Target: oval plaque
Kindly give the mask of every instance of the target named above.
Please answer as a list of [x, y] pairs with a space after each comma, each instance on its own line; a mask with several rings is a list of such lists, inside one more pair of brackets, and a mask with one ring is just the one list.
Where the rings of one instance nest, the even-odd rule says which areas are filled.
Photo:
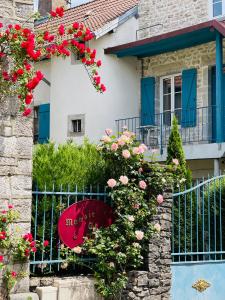
[[82, 244], [85, 236], [86, 238], [93, 228], [108, 227], [114, 222], [113, 211], [110, 206], [99, 200], [93, 200], [87, 199], [76, 203], [70, 206], [62, 212], [58, 222], [58, 230], [59, 236], [62, 242], [68, 247], [72, 249], [77, 246]]

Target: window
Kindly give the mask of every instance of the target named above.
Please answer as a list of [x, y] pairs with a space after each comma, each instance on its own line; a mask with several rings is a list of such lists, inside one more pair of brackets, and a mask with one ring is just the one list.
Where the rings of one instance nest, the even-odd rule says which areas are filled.
[[163, 113], [163, 121], [164, 125], [171, 126], [172, 118], [172, 114], [174, 113], [178, 119], [179, 125], [181, 120], [182, 97], [182, 77], [179, 73], [179, 75], [174, 75], [161, 78], [161, 113]]
[[74, 133], [78, 133], [81, 132], [81, 126], [82, 120], [80, 119], [75, 119], [77, 120], [72, 120], [72, 129]]
[[224, 14], [225, 6], [224, 8], [225, 3], [224, 5], [224, 0], [211, 0], [212, 2], [212, 17], [218, 17], [223, 15]]
[[84, 135], [85, 131], [85, 116], [84, 114], [80, 114], [78, 115], [72, 115], [68, 116], [68, 137], [74, 137]]

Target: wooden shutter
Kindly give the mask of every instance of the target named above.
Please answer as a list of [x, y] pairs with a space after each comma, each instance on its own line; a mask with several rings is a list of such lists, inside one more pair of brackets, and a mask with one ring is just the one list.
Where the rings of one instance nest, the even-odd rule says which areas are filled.
[[155, 78], [153, 77], [150, 77], [146, 78], [142, 78], [141, 83], [141, 125], [144, 126], [150, 125], [154, 125], [155, 121]]
[[187, 127], [195, 127], [196, 125], [196, 119], [197, 99], [197, 70], [195, 69], [187, 69], [189, 70], [184, 70], [182, 73], [182, 118], [181, 123], [182, 127], [186, 128]]
[[47, 143], [49, 139], [50, 133], [50, 104], [44, 104], [39, 106], [39, 134], [38, 141], [40, 144]]

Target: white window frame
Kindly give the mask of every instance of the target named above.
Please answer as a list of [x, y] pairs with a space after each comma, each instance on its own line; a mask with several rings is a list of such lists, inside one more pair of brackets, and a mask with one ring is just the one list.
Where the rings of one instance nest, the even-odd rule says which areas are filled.
[[213, 16], [213, 0], [209, 0], [209, 14], [211, 19], [216, 19], [221, 18], [225, 16], [225, 0], [222, 0], [222, 14], [217, 16]]
[[[175, 109], [175, 86], [174, 84], [176, 75], [177, 76], [181, 76], [182, 79], [182, 73], [177, 73], [175, 74], [168, 75], [166, 76], [160, 77], [160, 113], [162, 114], [164, 113], [163, 108], [163, 80], [169, 78], [171, 79], [171, 114], [174, 113]], [[172, 117], [171, 119], [171, 126], [172, 124]]]

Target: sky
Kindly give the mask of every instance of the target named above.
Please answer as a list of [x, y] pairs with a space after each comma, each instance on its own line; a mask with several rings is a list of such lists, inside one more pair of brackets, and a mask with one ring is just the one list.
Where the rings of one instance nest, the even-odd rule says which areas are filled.
[[[88, 0], [72, 0], [72, 6], [79, 5], [83, 3], [90, 1]], [[34, 4], [35, 10], [37, 10], [38, 4], [38, 0], [34, 0]], [[49, 0], [45, 0], [47, 1]]]

